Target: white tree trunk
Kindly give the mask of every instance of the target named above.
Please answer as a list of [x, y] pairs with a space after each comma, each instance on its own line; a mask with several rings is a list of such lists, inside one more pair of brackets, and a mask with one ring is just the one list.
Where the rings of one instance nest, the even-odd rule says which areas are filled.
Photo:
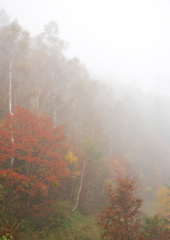
[[[11, 116], [13, 115], [12, 108], [12, 65], [11, 60], [10, 58], [9, 69], [9, 112]], [[12, 129], [11, 132], [11, 136], [12, 150], [13, 148], [14, 140], [13, 131]], [[14, 157], [12, 157], [11, 160], [11, 168], [13, 167], [14, 161]], [[12, 122], [11, 125], [12, 127]]]
[[83, 180], [85, 167], [85, 161], [84, 164], [81, 177], [80, 185], [78, 194], [76, 203], [73, 209], [72, 208], [72, 212], [75, 211], [78, 205], [79, 201], [79, 199], [82, 187]]
[[55, 89], [54, 87], [53, 98], [53, 119], [56, 124], [57, 119], [56, 108], [56, 100]]
[[56, 107], [56, 91], [55, 86], [56, 88], [55, 83], [55, 77], [54, 70], [52, 74], [53, 86], [53, 119], [56, 124], [57, 120]]
[[9, 111], [10, 115], [13, 115], [12, 110], [12, 64], [10, 60], [9, 69]]

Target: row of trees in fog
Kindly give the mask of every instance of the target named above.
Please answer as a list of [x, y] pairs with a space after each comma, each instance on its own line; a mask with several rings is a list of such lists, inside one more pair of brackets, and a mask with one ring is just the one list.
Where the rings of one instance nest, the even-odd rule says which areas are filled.
[[[61, 203], [69, 202], [71, 211], [79, 210], [81, 214], [89, 216], [97, 214], [106, 200], [105, 185], [114, 184], [117, 178], [127, 176], [136, 177], [138, 187], [141, 193], [140, 197], [145, 200], [143, 211], [145, 215], [149, 208], [150, 214], [157, 212], [163, 217], [169, 218], [169, 199], [169, 189], [168, 185], [170, 154], [169, 146], [170, 142], [170, 114], [169, 107], [170, 99], [157, 96], [153, 94], [147, 95], [133, 85], [122, 88], [114, 81], [113, 86], [108, 85], [99, 80], [91, 79], [89, 72], [78, 58], [67, 59], [64, 54], [69, 45], [59, 37], [58, 23], [51, 22], [44, 27], [44, 31], [39, 36], [33, 37], [19, 25], [17, 21], [10, 22], [5, 12], [1, 10], [0, 15], [0, 115], [1, 122], [0, 139], [1, 146], [0, 155], [1, 166], [0, 171], [1, 184], [0, 205], [0, 235], [10, 232], [17, 238], [17, 234], [25, 219], [41, 219], [34, 223], [40, 230], [42, 226], [49, 226], [54, 219]], [[155, 201], [155, 208], [151, 207]]]

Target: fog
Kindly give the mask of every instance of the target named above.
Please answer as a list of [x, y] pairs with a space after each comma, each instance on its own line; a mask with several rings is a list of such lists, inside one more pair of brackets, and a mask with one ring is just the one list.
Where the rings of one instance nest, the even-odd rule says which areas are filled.
[[41, 1], [5, 0], [1, 0], [0, 7], [5, 9], [12, 19], [17, 18], [19, 23], [26, 29], [35, 35], [41, 32], [45, 24], [54, 19], [59, 26], [60, 37], [71, 44], [66, 54], [69, 57], [77, 56], [87, 66], [91, 74], [97, 78], [102, 76], [106, 80], [115, 79], [121, 81], [136, 81], [146, 91], [156, 91], [168, 94], [170, 71], [170, 34], [169, 30], [170, 16], [170, 2], [166, 0], [145, 0], [141, 1], [131, 0], [113, 0], [100, 1], [92, 0], [83, 1], [75, 0], [47, 0]]
[[[0, 5], [0, 239], [36, 239], [56, 240], [79, 239], [103, 239], [104, 233], [111, 239], [149, 239], [168, 239], [167, 219], [169, 219], [170, 201], [170, 97], [169, 93], [170, 83], [170, 34], [169, 30], [170, 16], [170, 1], [134, 0], [101, 1], [91, 0], [82, 1], [78, 0], [45, 1], [1, 0]], [[109, 233], [109, 225], [117, 227]], [[110, 219], [116, 221], [110, 225]], [[105, 212], [101, 211], [106, 204]]]

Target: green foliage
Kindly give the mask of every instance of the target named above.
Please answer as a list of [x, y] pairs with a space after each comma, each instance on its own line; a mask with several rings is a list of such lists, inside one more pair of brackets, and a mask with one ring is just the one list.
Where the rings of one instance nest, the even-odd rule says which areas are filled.
[[164, 218], [161, 218], [159, 214], [157, 214], [152, 217], [145, 217], [144, 220], [142, 235], [142, 239], [166, 239], [166, 237], [168, 233], [168, 223], [169, 223], [168, 219]]
[[6, 240], [11, 239], [12, 240], [14, 238], [8, 233], [0, 237], [0, 240]]
[[53, 225], [53, 230], [48, 234], [48, 238], [47, 239], [51, 240], [53, 239], [58, 240], [62, 239], [63, 240], [72, 240], [76, 239], [87, 240], [94, 240], [99, 238], [98, 232], [100, 231], [96, 225], [96, 218], [86, 217], [82, 215], [77, 211], [74, 212], [74, 213], [70, 215], [68, 219], [63, 219], [58, 222], [59, 225], [55, 228]]
[[57, 207], [57, 211], [54, 218], [50, 223], [46, 223], [46, 226], [42, 221], [40, 227], [40, 221], [38, 221], [35, 218], [30, 221], [25, 222], [25, 225], [22, 234], [21, 239], [30, 240], [34, 239], [35, 240], [70, 240], [80, 239], [83, 240], [95, 240], [99, 239], [99, 229], [96, 222], [97, 222], [95, 218], [93, 217], [88, 216], [84, 216], [77, 211], [76, 211], [72, 213], [71, 211], [71, 207], [68, 201], [60, 201], [56, 202]]

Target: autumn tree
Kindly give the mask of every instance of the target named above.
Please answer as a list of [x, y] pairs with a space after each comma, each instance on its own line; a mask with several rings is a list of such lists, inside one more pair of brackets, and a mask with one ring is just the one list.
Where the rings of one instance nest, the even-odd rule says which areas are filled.
[[101, 214], [100, 213], [100, 218], [99, 223], [101, 227], [101, 239], [124, 240], [130, 240], [137, 239], [138, 234], [140, 225], [139, 218], [140, 208], [142, 204], [142, 199], [135, 197], [134, 193], [136, 181], [135, 179], [128, 177], [124, 178], [118, 178], [116, 186], [113, 189], [110, 185], [106, 187], [107, 191], [108, 204], [104, 208]]
[[167, 218], [163, 218], [158, 214], [157, 214], [152, 217], [146, 217], [144, 218], [144, 222], [142, 228], [141, 234], [140, 235], [139, 240], [168, 240], [170, 236], [170, 231], [168, 227], [168, 224], [169, 222]]
[[[2, 192], [4, 192], [2, 199], [0, 202], [1, 207], [0, 208], [0, 228], [1, 226], [0, 236], [8, 232], [15, 233], [30, 209], [34, 210], [40, 207], [45, 196], [49, 194], [50, 189], [61, 184], [61, 179], [66, 177], [68, 174], [68, 169], [67, 164], [63, 157], [66, 151], [64, 144], [66, 138], [63, 131], [63, 126], [59, 127], [55, 127], [55, 124], [50, 117], [43, 117], [39, 118], [27, 109], [23, 109], [18, 107], [14, 113], [14, 115], [8, 115], [0, 132], [0, 177], [2, 184]], [[15, 138], [15, 142], [11, 143], [11, 127]], [[15, 159], [13, 167], [10, 166], [10, 160], [12, 157]]]

